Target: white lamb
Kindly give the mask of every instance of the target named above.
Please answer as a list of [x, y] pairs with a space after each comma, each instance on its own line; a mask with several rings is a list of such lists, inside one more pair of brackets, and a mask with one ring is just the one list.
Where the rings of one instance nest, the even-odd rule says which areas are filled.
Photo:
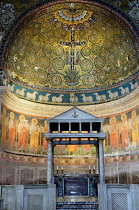
[[23, 97], [25, 93], [25, 90], [27, 89], [23, 88], [20, 90], [21, 89], [16, 89], [16, 94], [21, 95]]
[[8, 79], [6, 78], [4, 79], [3, 80], [3, 85], [7, 86]]
[[52, 97], [52, 102], [54, 103], [58, 103], [62, 102], [62, 97], [65, 95], [61, 94], [57, 97], [55, 96]]
[[35, 91], [33, 93], [27, 92], [26, 96], [28, 99], [32, 99], [35, 100], [36, 98], [36, 94], [39, 92]]
[[138, 87], [138, 83], [137, 80], [134, 84], [132, 81], [129, 83], [131, 86], [131, 88], [132, 90]]
[[109, 93], [109, 97], [110, 99], [118, 97], [118, 95], [119, 95], [117, 91], [113, 92], [111, 92], [111, 90], [106, 91]]
[[118, 89], [121, 89], [121, 94], [125, 94], [129, 93], [129, 88], [128, 87], [124, 88], [122, 86]]
[[47, 102], [49, 100], [49, 96], [52, 94], [48, 93], [45, 95], [39, 95], [39, 101], [42, 101]]
[[97, 101], [106, 100], [106, 95], [105, 94], [99, 95], [98, 93], [94, 93], [95, 96], [96, 94], [96, 99]]
[[78, 101], [78, 97], [74, 95], [76, 94], [72, 93], [70, 95], [70, 102], [73, 103], [77, 103]]
[[15, 92], [14, 91], [15, 84], [10, 85], [9, 83], [8, 86], [8, 87], [11, 92]]
[[91, 96], [86, 96], [85, 94], [81, 94], [83, 102], [86, 102], [84, 103], [89, 102], [93, 102], [93, 97]]

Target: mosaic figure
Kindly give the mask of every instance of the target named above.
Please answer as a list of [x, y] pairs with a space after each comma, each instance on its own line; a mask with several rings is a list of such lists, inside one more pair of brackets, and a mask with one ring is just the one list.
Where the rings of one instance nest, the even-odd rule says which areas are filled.
[[61, 94], [57, 97], [55, 96], [52, 97], [52, 102], [55, 103], [61, 103], [62, 101], [62, 97], [65, 95]]
[[2, 28], [2, 17], [3, 13], [2, 8], [3, 4], [4, 3], [0, 2], [0, 28]]
[[128, 14], [133, 18], [138, 21], [139, 21], [139, 2], [137, 1], [129, 1], [128, 4], [131, 9], [129, 10]]
[[11, 4], [9, 0], [6, 1], [8, 2], [4, 5], [3, 9], [3, 13], [2, 18], [3, 25], [7, 25], [11, 23], [15, 18], [14, 12], [14, 8], [13, 4]]
[[109, 96], [110, 99], [118, 97], [119, 93], [117, 91], [113, 92], [110, 90], [106, 91], [108, 92]]
[[34, 93], [27, 92], [26, 98], [27, 97], [29, 99], [35, 100], [36, 98], [36, 94], [38, 94], [38, 92], [36, 91], [32, 92]]
[[86, 96], [85, 94], [81, 94], [83, 102], [86, 102], [84, 103], [89, 102], [93, 102], [93, 96]]
[[96, 94], [96, 99], [97, 101], [106, 100], [106, 95], [104, 94], [99, 95], [98, 93], [94, 93], [95, 96]]

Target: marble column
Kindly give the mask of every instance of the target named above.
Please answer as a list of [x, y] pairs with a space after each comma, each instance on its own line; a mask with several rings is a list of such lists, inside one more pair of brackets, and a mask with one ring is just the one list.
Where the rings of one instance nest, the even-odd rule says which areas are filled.
[[48, 133], [52, 132], [50, 130], [50, 124], [51, 123], [47, 122]]
[[105, 184], [105, 180], [104, 167], [104, 159], [103, 144], [103, 140], [98, 139], [100, 140], [98, 140], [99, 144], [99, 178], [100, 184]]
[[61, 130], [60, 123], [58, 123], [58, 133], [62, 132], [59, 130]]
[[69, 121], [69, 133], [71, 133], [71, 123]]
[[92, 122], [90, 122], [90, 133], [92, 133]]
[[100, 173], [99, 172], [99, 146], [100, 145], [96, 144], [96, 174]]
[[52, 140], [48, 140], [48, 148], [47, 163], [47, 183], [50, 184], [54, 184], [54, 158], [53, 149]]
[[82, 125], [80, 121], [79, 126], [79, 133], [82, 133]]

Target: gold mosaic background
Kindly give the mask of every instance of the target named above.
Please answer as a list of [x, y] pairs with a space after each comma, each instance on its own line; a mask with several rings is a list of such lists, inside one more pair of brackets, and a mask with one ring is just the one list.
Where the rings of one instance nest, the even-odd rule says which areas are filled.
[[52, 89], [58, 88], [64, 90], [68, 90], [71, 88], [77, 89], [82, 89], [98, 87], [105, 87], [110, 84], [116, 83], [126, 78], [137, 71], [137, 64], [136, 41], [131, 31], [125, 23], [121, 19], [110, 12], [99, 7], [88, 4], [72, 3], [64, 3], [49, 7], [48, 6], [46, 14], [42, 15], [23, 25], [13, 39], [14, 40], [10, 48], [7, 64], [7, 70], [9, 75], [26, 84], [41, 88]]
[[[18, 15], [26, 9], [31, 6], [39, 2], [39, 0], [12, 0], [10, 1], [14, 6], [15, 10], [15, 14]], [[108, 2], [115, 5], [116, 6], [117, 6], [121, 9], [125, 11], [129, 10], [129, 4], [128, 6], [129, 1], [127, 0], [118, 0], [120, 1], [114, 0], [107, 0], [107, 2]], [[2, 1], [4, 5], [5, 4], [7, 3], [7, 0], [4, 0]]]

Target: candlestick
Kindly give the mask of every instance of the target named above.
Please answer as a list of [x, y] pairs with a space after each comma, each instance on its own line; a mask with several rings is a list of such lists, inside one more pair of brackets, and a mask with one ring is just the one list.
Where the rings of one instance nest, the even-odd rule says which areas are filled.
[[59, 172], [58, 167], [57, 165], [56, 169], [57, 175]]
[[61, 172], [63, 175], [64, 170], [63, 169], [63, 165], [61, 168]]
[[93, 173], [97, 172], [96, 171], [96, 166], [94, 164], [93, 169]]
[[88, 166], [89, 170], [89, 174], [91, 174], [91, 170], [90, 165]]

